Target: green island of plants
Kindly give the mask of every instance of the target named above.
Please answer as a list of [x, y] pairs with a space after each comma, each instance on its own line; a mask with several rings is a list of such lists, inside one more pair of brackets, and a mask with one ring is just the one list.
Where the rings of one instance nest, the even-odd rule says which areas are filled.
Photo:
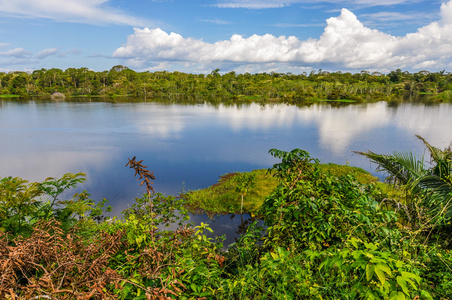
[[[199, 211], [211, 214], [218, 214], [241, 213], [241, 196], [243, 196], [243, 211], [254, 215], [258, 214], [260, 208], [267, 197], [270, 196], [278, 184], [278, 179], [274, 177], [272, 170], [263, 169], [259, 169], [248, 172], [241, 173], [239, 172], [229, 173], [221, 176], [217, 183], [207, 188], [188, 192], [181, 195], [184, 200], [187, 207], [195, 213]], [[346, 165], [330, 164], [318, 164], [319, 169], [335, 176], [340, 176], [348, 174], [353, 175], [359, 183], [364, 184], [374, 183], [383, 188], [390, 190], [388, 186], [382, 183], [378, 183], [378, 178], [363, 169]], [[239, 183], [250, 177], [252, 179], [248, 184], [249, 188], [244, 194], [240, 189]]]
[[[146, 189], [146, 193], [130, 208], [123, 212], [122, 218], [108, 218], [104, 216], [106, 200], [94, 204], [87, 192], [80, 193], [67, 200], [60, 199], [63, 192], [75, 187], [86, 179], [83, 173], [65, 175], [61, 178], [49, 178], [39, 183], [31, 183], [19, 178], [7, 177], [0, 179], [0, 299], [449, 299], [452, 294], [452, 225], [452, 150], [435, 148], [420, 137], [433, 158], [431, 166], [409, 152], [382, 155], [371, 152], [361, 152], [389, 174], [388, 179], [393, 188], [387, 188], [359, 169], [321, 164], [306, 151], [297, 148], [289, 152], [273, 149], [269, 152], [281, 160], [270, 169], [271, 179], [261, 170], [222, 178], [225, 188], [234, 182], [234, 191], [241, 201], [243, 197], [245, 211], [249, 206], [246, 199], [265, 179], [277, 183], [268, 190], [260, 207], [253, 207], [265, 223], [265, 227], [260, 227], [257, 222], [250, 225], [245, 233], [225, 251], [220, 239], [209, 238], [205, 233], [213, 230], [204, 223], [194, 227], [187, 225], [187, 206], [183, 198], [154, 193], [151, 182], [156, 178], [142, 162], [132, 158], [127, 163]], [[169, 224], [180, 224], [179, 229], [169, 230]]]

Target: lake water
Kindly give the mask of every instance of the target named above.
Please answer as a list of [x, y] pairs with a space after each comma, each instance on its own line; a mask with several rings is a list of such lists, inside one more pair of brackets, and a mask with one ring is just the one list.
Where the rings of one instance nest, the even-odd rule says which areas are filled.
[[[207, 187], [217, 182], [219, 176], [225, 173], [271, 167], [277, 161], [267, 153], [272, 148], [287, 150], [298, 148], [306, 150], [321, 161], [358, 166], [374, 173], [375, 166], [363, 157], [353, 154], [353, 150], [363, 151], [370, 150], [379, 153], [408, 150], [418, 153], [424, 153], [424, 146], [414, 135], [419, 134], [433, 145], [444, 149], [452, 142], [452, 104], [428, 105], [410, 102], [392, 104], [385, 102], [345, 105], [325, 103], [302, 107], [279, 104], [266, 105], [252, 104], [246, 105], [174, 104], [155, 102], [65, 102], [0, 100], [0, 176], [17, 176], [32, 181], [41, 181], [48, 177], [58, 177], [68, 172], [86, 172], [88, 181], [79, 187], [90, 192], [94, 200], [107, 198], [117, 214], [133, 202], [133, 198], [144, 193], [144, 187], [139, 187], [133, 170], [124, 167], [130, 157], [135, 156], [152, 170], [157, 179], [154, 185], [156, 192], [176, 195], [183, 190], [188, 191]], [[225, 228], [235, 228], [240, 219], [223, 217], [219, 222]]]

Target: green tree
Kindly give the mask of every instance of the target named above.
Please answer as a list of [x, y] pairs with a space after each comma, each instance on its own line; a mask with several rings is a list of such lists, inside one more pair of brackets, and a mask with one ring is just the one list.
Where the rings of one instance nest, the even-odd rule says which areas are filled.
[[26, 89], [27, 81], [27, 77], [23, 75], [18, 75], [13, 78], [11, 82], [11, 92], [16, 95], [26, 95], [27, 93], [25, 87]]

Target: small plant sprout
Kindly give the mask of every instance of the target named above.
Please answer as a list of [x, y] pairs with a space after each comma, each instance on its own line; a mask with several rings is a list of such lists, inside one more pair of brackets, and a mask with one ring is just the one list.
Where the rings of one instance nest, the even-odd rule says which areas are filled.
[[243, 200], [245, 195], [252, 189], [256, 186], [256, 175], [253, 173], [245, 173], [243, 174], [239, 174], [234, 177], [234, 181], [236, 185], [235, 191], [241, 194], [241, 214], [243, 214]]

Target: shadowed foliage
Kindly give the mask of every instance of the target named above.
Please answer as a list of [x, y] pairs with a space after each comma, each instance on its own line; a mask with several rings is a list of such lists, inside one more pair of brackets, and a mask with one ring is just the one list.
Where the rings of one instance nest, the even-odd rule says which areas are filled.
[[423, 156], [418, 157], [410, 151], [404, 152], [394, 152], [391, 154], [377, 154], [371, 151], [365, 152], [354, 151], [356, 153], [365, 156], [378, 166], [377, 170], [388, 173], [386, 180], [390, 183], [404, 189], [406, 193], [406, 202], [401, 204], [406, 206], [407, 215], [410, 221], [416, 222], [418, 226], [423, 226], [426, 230], [437, 226], [450, 227], [449, 223], [452, 218], [452, 152], [451, 147], [442, 150], [429, 144], [423, 137], [416, 135], [417, 138], [422, 141], [429, 153], [430, 160], [426, 161]]

